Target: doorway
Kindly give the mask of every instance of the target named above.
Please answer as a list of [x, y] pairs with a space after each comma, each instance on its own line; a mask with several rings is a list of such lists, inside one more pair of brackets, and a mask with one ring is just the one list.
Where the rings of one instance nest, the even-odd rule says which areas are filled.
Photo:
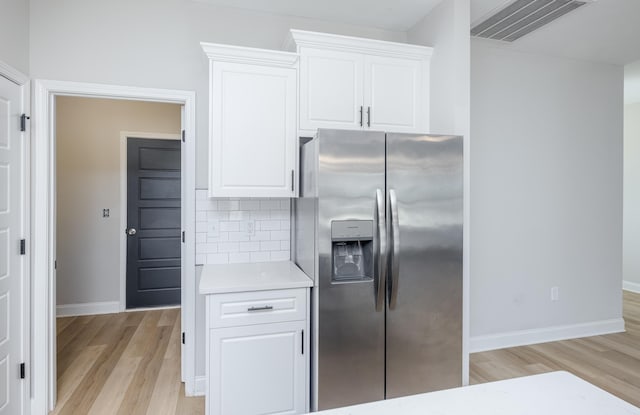
[[[195, 93], [188, 91], [166, 90], [68, 82], [35, 80], [34, 85], [34, 104], [32, 117], [38, 120], [33, 129], [32, 176], [33, 261], [33, 367], [33, 371], [42, 374], [33, 380], [32, 409], [34, 413], [45, 413], [55, 407], [56, 395], [56, 279], [56, 198], [55, 164], [56, 124], [55, 101], [61, 97], [78, 97], [120, 100], [124, 102], [139, 101], [162, 102], [182, 105], [182, 166], [194, 166], [195, 152], [193, 139], [195, 130]], [[185, 169], [181, 178], [182, 186], [181, 226], [186, 235], [181, 247], [182, 310], [180, 326], [187, 338], [192, 338], [195, 327], [194, 315], [195, 291], [195, 268], [193, 255], [195, 240], [194, 236], [195, 170]], [[194, 395], [194, 343], [188, 342], [180, 345], [182, 378], [187, 396]], [[102, 205], [98, 210], [100, 214], [104, 214]]]
[[[181, 106], [174, 104], [79, 97], [57, 97], [55, 102], [56, 206], [56, 279], [57, 317], [124, 312], [125, 308], [180, 304], [181, 160], [180, 124]], [[157, 132], [134, 134], [144, 137], [158, 135], [158, 142], [148, 138], [128, 138], [128, 142], [146, 143], [140, 148], [122, 148], [122, 131], [144, 131]], [[127, 289], [121, 274], [128, 267], [131, 277]], [[131, 226], [140, 230], [140, 234], [125, 235], [125, 228]], [[120, 248], [124, 237], [129, 248], [124, 251]], [[172, 280], [167, 282], [167, 266]], [[170, 247], [171, 259], [166, 256]]]

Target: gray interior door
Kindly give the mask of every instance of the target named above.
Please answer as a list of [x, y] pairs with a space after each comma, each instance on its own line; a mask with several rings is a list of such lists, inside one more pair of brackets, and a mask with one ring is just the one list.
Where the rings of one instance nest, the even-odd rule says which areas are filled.
[[387, 278], [389, 286], [389, 299], [386, 320], [386, 397], [391, 398], [460, 386], [462, 374], [462, 274], [463, 210], [463, 137], [387, 134], [387, 215], [390, 269]]
[[181, 272], [181, 141], [175, 140], [127, 138], [127, 214], [128, 222], [126, 294], [127, 308], [173, 305], [180, 304]]

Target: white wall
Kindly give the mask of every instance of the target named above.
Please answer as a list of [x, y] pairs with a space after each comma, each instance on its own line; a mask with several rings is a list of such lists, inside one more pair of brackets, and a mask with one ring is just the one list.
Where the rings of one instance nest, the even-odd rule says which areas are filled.
[[24, 74], [29, 75], [29, 0], [2, 0], [0, 3], [0, 61], [10, 65], [19, 70]]
[[623, 287], [636, 292], [640, 292], [640, 165], [640, 103], [625, 105], [624, 120], [624, 234]]
[[430, 132], [435, 133], [468, 135], [469, 129], [470, 40], [469, 35], [470, 4], [469, 0], [445, 0], [431, 11], [427, 16], [407, 32], [407, 42], [434, 47], [434, 53], [431, 60], [430, 105]]
[[[120, 301], [120, 245], [120, 239], [123, 231], [120, 227], [120, 198], [120, 131], [128, 131], [179, 134], [181, 126], [181, 113], [179, 105], [159, 103], [68, 97], [58, 97], [56, 103], [57, 227], [57, 304], [61, 310], [66, 310], [71, 305], [91, 303], [116, 303]], [[110, 218], [102, 218], [102, 208], [110, 208]], [[82, 309], [74, 306], [74, 310]]]
[[[489, 42], [474, 40], [471, 45], [471, 150], [473, 157], [471, 232], [471, 324], [472, 350], [501, 347], [510, 345], [621, 329], [622, 232], [623, 90], [623, 67], [507, 51]], [[550, 302], [550, 289], [559, 286], [559, 302]]]
[[208, 150], [207, 142], [208, 124], [208, 62], [198, 42], [203, 41], [245, 46], [280, 49], [290, 28], [321, 31], [389, 40], [405, 40], [405, 33], [381, 30], [295, 17], [272, 15], [244, 10], [218, 7], [203, 3], [184, 0], [115, 0], [106, 2], [95, 0], [68, 0], [61, 3], [48, 0], [31, 0], [31, 72], [34, 78], [104, 83], [133, 86], [194, 90], [197, 94], [197, 176], [196, 185], [200, 188], [207, 188]]

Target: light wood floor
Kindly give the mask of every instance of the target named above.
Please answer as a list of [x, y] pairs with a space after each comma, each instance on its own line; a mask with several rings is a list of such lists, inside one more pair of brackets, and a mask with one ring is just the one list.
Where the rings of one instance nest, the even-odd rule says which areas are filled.
[[[53, 414], [102, 414], [195, 415], [204, 413], [204, 398], [186, 398], [180, 378], [180, 309], [172, 309], [93, 316], [61, 318], [57, 320], [58, 346], [58, 404]], [[566, 370], [640, 407], [640, 295], [624, 292], [624, 315], [628, 332], [471, 354], [470, 379], [472, 384], [523, 376], [557, 370]]]
[[184, 392], [184, 387], [180, 380], [180, 309], [157, 310], [92, 316], [57, 318], [57, 362], [58, 396], [57, 405], [52, 414], [68, 415], [95, 414], [108, 414], [191, 415], [204, 413], [204, 398], [186, 398]]
[[512, 348], [473, 354], [470, 359], [470, 382], [474, 384], [558, 370], [568, 371], [631, 403], [636, 406], [640, 406], [640, 294], [635, 294], [624, 291], [624, 316], [627, 333], [614, 334]]

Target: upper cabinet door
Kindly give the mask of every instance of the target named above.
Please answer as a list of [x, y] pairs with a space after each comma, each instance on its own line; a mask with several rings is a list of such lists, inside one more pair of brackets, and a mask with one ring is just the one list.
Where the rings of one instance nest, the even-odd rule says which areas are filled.
[[314, 131], [318, 128], [351, 129], [361, 129], [361, 111], [363, 104], [363, 65], [364, 59], [362, 54], [303, 47], [300, 52], [300, 130]]
[[427, 108], [428, 98], [427, 80], [424, 74], [424, 61], [381, 56], [366, 56], [364, 70], [365, 85], [364, 90], [365, 124], [369, 129], [393, 132], [426, 132], [428, 116]]
[[210, 185], [209, 192], [211, 197], [295, 197], [294, 173], [296, 158], [296, 69], [229, 62], [212, 62], [210, 101], [211, 114], [210, 137]]

